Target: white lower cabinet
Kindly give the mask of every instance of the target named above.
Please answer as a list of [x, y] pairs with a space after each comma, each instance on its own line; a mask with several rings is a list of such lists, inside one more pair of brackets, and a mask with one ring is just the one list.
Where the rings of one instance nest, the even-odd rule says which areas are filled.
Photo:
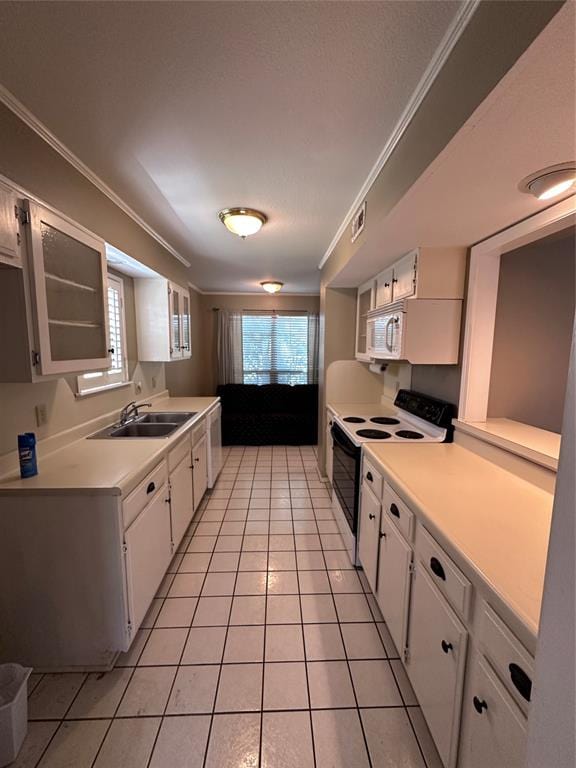
[[163, 578], [172, 557], [169, 499], [167, 486], [163, 484], [147, 505], [125, 532], [124, 536], [129, 619], [134, 633], [139, 627]]
[[377, 580], [381, 506], [381, 501], [374, 494], [367, 484], [363, 481], [361, 494], [360, 523], [358, 546], [358, 557], [372, 591], [376, 594], [378, 585]]
[[423, 567], [418, 563], [412, 588], [409, 637], [409, 654], [406, 669], [441, 758], [446, 768], [454, 768], [456, 763], [459, 735], [460, 716], [468, 635], [467, 630], [430, 580]]
[[192, 519], [194, 512], [194, 506], [192, 472], [192, 455], [190, 449], [170, 475], [170, 504], [172, 539], [174, 550], [178, 547]]
[[378, 574], [376, 598], [385, 621], [398, 651], [402, 653], [406, 646], [412, 560], [412, 549], [385, 514], [381, 515], [380, 528]]
[[192, 449], [193, 485], [194, 512], [196, 511], [207, 489], [208, 480], [207, 469], [207, 439], [206, 434], [204, 434], [195, 444]]
[[526, 748], [526, 719], [497, 677], [487, 660], [476, 654], [470, 666], [471, 675], [463, 710], [463, 735], [460, 752], [460, 768], [523, 768]]

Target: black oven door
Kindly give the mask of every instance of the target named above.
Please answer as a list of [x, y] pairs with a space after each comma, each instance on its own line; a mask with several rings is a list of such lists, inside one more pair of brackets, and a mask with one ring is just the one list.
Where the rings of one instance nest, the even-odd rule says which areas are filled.
[[348, 521], [352, 533], [356, 536], [358, 517], [358, 504], [360, 475], [361, 449], [352, 442], [338, 425], [334, 424], [331, 430], [333, 441], [333, 487], [343, 511]]

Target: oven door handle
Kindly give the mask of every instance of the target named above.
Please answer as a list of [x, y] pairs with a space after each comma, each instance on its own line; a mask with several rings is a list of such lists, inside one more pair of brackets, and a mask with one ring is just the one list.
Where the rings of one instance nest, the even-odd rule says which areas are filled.
[[347, 455], [353, 458], [357, 458], [358, 449], [355, 447], [351, 448], [340, 441], [340, 440], [334, 426], [331, 429], [332, 437], [335, 445]]

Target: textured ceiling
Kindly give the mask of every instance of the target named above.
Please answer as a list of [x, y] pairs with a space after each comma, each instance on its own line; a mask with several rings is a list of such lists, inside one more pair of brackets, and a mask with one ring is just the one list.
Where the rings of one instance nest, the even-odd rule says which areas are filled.
[[[393, 129], [460, 5], [442, 0], [387, 2], [128, 2], [0, 3], [0, 81], [65, 145], [192, 264], [190, 280], [204, 290], [255, 290], [258, 281], [271, 276], [284, 281], [288, 291], [304, 292], [318, 289], [317, 265]], [[218, 209], [243, 204], [263, 210], [270, 220], [258, 236], [243, 242], [229, 234], [217, 219]]]

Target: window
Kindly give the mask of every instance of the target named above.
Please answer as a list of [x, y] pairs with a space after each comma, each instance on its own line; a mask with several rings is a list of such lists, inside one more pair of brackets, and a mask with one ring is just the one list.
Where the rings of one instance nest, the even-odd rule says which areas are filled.
[[92, 372], [78, 376], [78, 394], [84, 394], [97, 391], [111, 386], [120, 384], [128, 381], [128, 372], [126, 354], [126, 341], [124, 307], [123, 280], [109, 273], [108, 278], [108, 311], [109, 333], [109, 347], [112, 351], [111, 355], [112, 365], [107, 371]]
[[309, 346], [310, 342], [312, 318], [306, 313], [282, 313], [244, 312], [242, 316], [242, 352], [243, 384], [266, 384], [270, 383], [291, 384], [305, 384], [314, 381], [315, 364], [309, 364], [313, 352]]

